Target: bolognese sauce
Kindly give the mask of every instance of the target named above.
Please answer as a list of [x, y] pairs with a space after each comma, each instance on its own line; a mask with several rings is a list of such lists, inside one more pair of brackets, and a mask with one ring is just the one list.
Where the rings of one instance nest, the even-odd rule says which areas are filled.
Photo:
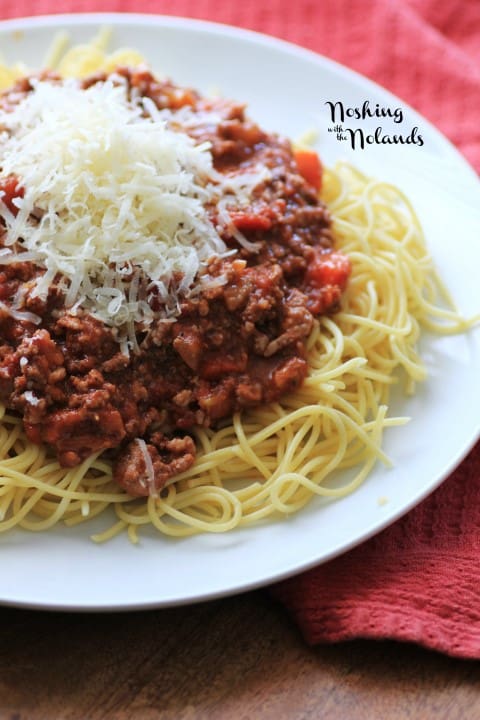
[[[0, 251], [0, 398], [22, 417], [27, 436], [34, 443], [46, 443], [54, 450], [62, 466], [74, 466], [93, 453], [104, 451], [113, 459], [114, 479], [134, 497], [158, 493], [168, 479], [188, 469], [195, 461], [194, 427], [216, 427], [235, 412], [272, 402], [301, 385], [307, 375], [306, 343], [316, 317], [337, 311], [350, 271], [349, 258], [334, 249], [329, 214], [318, 196], [321, 173], [319, 162], [296, 154], [288, 140], [264, 131], [247, 117], [244, 106], [227, 100], [205, 98], [193, 90], [180, 88], [169, 81], [161, 81], [145, 70], [118, 69], [116, 75], [126, 81], [130, 93], [151, 100], [159, 111], [170, 110], [170, 126], [201, 144], [208, 142], [215, 170], [227, 179], [261, 166], [269, 172], [253, 189], [248, 203], [228, 208], [229, 223], [223, 223], [225, 211], [220, 202], [206, 202], [205, 211], [228, 248], [224, 256], [210, 258], [205, 269], [212, 282], [178, 298], [175, 317], [165, 318], [160, 311], [163, 299], [153, 291], [147, 298], [155, 319], [146, 327], [140, 323], [135, 327], [136, 347], [127, 354], [120, 346], [112, 329], [84, 309], [65, 306], [65, 288], [54, 281], [44, 299], [31, 291], [44, 269], [35, 262], [22, 259], [21, 242], [18, 248], [18, 261], [3, 264]], [[25, 190], [20, 176], [3, 176], [0, 157], [0, 189], [4, 206], [14, 215]], [[28, 77], [0, 98], [0, 105], [8, 108], [33, 89]], [[207, 119], [215, 112], [216, 121], [182, 124], [182, 107]], [[106, 75], [100, 73], [82, 82], [84, 89], [106, 81]]]

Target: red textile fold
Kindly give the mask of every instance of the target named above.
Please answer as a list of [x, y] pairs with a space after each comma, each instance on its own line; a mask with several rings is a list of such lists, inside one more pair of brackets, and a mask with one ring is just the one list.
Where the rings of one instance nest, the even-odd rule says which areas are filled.
[[361, 638], [389, 638], [416, 642], [451, 655], [467, 658], [480, 658], [480, 442], [451, 477], [431, 496], [402, 519], [375, 537], [346, 554], [312, 570], [278, 584], [272, 588], [273, 595], [285, 604], [297, 622], [307, 642], [311, 644]]
[[[16, 4], [0, 0], [0, 19], [50, 13], [103, 11], [169, 14], [210, 20], [253, 29], [286, 39], [335, 59], [380, 83], [426, 116], [454, 143], [476, 169], [480, 171], [480, 2], [476, 0], [452, 0], [442, 3], [437, 0], [308, 0], [271, 0], [266, 4], [253, 0], [102, 0], [17, 0]], [[458, 657], [480, 658], [480, 444], [441, 488], [412, 512], [376, 537], [338, 559], [272, 587], [272, 593], [288, 607], [308, 642], [333, 642], [356, 637], [389, 638], [413, 641]]]
[[480, 125], [476, 117], [480, 101], [480, 3], [476, 0], [453, 0], [441, 3], [434, 0], [337, 0], [296, 0], [270, 0], [267, 4], [254, 0], [222, 0], [60, 0], [19, 0], [15, 3], [0, 0], [0, 19], [43, 14], [73, 12], [134, 12], [176, 15], [215, 21], [252, 29], [285, 39], [330, 57], [364, 74], [397, 94], [431, 120], [465, 155], [476, 168], [480, 169]]

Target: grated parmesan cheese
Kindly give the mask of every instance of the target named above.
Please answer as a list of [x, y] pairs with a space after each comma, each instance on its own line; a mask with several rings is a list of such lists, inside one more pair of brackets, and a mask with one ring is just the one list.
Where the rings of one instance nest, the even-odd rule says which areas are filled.
[[[150, 99], [129, 97], [125, 79], [116, 76], [83, 90], [76, 79], [55, 82], [32, 80], [33, 89], [12, 110], [0, 110], [0, 174], [18, 176], [25, 197], [15, 199], [16, 216], [0, 201], [0, 214], [7, 229], [0, 264], [15, 261], [18, 245], [29, 254], [25, 256], [45, 269], [31, 293], [45, 299], [55, 278], [65, 293], [65, 305], [76, 313], [80, 307], [117, 331], [117, 337], [123, 348], [136, 349], [135, 323], [150, 324], [155, 314], [149, 304], [154, 294], [163, 304], [161, 316], [169, 319], [179, 313], [179, 299], [196, 290], [209, 259], [229, 254], [220, 232], [230, 230], [240, 244], [250, 247], [246, 239], [233, 227], [226, 208], [248, 205], [253, 189], [268, 176], [268, 171], [248, 172], [228, 179], [214, 170], [209, 144], [196, 145], [193, 139], [174, 126], [214, 121], [213, 113], [202, 119], [188, 109], [181, 109], [175, 122], [172, 111], [160, 111]], [[220, 204], [219, 226], [212, 225], [204, 205]]]
[[32, 391], [28, 390], [27, 389], [24, 393], [24, 398], [26, 402], [32, 406], [36, 406], [40, 403], [40, 399], [36, 397]]
[[149, 488], [149, 495], [158, 497], [155, 486], [155, 473], [153, 463], [145, 441], [141, 438], [137, 437], [135, 440], [141, 452], [145, 466], [145, 473], [139, 480], [142, 485]]

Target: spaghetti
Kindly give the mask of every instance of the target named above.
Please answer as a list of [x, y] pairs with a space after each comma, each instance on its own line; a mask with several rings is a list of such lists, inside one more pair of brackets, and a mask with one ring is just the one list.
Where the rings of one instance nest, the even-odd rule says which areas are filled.
[[[193, 466], [169, 479], [159, 497], [133, 499], [113, 481], [111, 464], [97, 452], [72, 469], [61, 467], [42, 445], [33, 444], [25, 437], [20, 419], [3, 409], [0, 430], [0, 532], [16, 526], [35, 531], [45, 530], [60, 522], [73, 527], [109, 509], [114, 511], [117, 520], [93, 539], [101, 542], [125, 530], [134, 543], [142, 526], [152, 527], [164, 534], [179, 537], [201, 532], [222, 532], [300, 511], [313, 497], [338, 498], [352, 492], [364, 481], [377, 461], [390, 464], [381, 447], [384, 429], [406, 423], [406, 418], [387, 416], [391, 387], [403, 379], [407, 394], [415, 392], [415, 384], [427, 376], [416, 348], [422, 327], [441, 333], [463, 332], [472, 324], [459, 316], [437, 276], [418, 221], [408, 200], [395, 187], [369, 179], [349, 165], [341, 164], [325, 173], [321, 196], [331, 212], [337, 248], [349, 256], [353, 272], [336, 317], [321, 316], [307, 340], [308, 375], [301, 387], [275, 402], [236, 414], [222, 429], [196, 428], [197, 459]], [[106, 56], [103, 36], [94, 44], [62, 54], [61, 40], [47, 63], [68, 75], [87, 74], [96, 69], [108, 68], [113, 56]], [[1, 68], [0, 82], [7, 82], [8, 72]]]

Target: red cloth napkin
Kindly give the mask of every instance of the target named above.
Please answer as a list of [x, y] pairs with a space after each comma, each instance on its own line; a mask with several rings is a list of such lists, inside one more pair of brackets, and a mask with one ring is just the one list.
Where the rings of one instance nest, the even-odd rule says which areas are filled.
[[356, 638], [388, 638], [415, 642], [454, 656], [480, 659], [480, 442], [469, 456], [443, 485], [431, 496], [402, 519], [372, 539], [339, 558], [277, 585], [272, 590], [274, 595], [288, 607], [308, 643], [331, 642]]
[[429, 119], [452, 140], [476, 168], [480, 170], [480, 124], [477, 117], [480, 101], [480, 0], [450, 0], [446, 3], [435, 0], [334, 0], [270, 0], [264, 3], [252, 0], [18, 0], [0, 0], [0, 19], [52, 13], [101, 11], [169, 14], [211, 20], [264, 32], [293, 42], [332, 58], [362, 73], [397, 94]]
[[[480, 2], [473, 0], [371, 0], [368, 4], [362, 0], [269, 0], [268, 4], [252, 0], [102, 0], [19, 0], [15, 3], [0, 0], [0, 18], [64, 12], [117, 11], [183, 15], [226, 23], [269, 33], [322, 53], [372, 78], [412, 105], [442, 130], [479, 171], [480, 167]], [[451, 477], [429, 499], [381, 534], [338, 559], [277, 585], [270, 591], [288, 607], [309, 643], [332, 642], [359, 637], [384, 638], [413, 641], [458, 657], [480, 658], [480, 443]]]

